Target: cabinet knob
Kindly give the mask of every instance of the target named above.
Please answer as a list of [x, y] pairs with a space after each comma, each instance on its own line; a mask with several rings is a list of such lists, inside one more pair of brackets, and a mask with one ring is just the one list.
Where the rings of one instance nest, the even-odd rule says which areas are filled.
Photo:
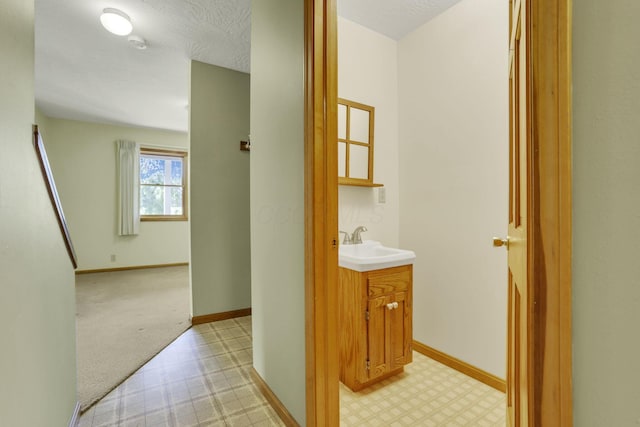
[[391, 302], [393, 303], [389, 303], [386, 305], [389, 310], [397, 309], [398, 307], [398, 302]]

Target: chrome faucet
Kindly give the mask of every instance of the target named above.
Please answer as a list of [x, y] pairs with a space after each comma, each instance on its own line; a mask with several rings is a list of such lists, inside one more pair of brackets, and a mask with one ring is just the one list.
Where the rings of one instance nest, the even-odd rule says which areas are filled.
[[348, 233], [344, 231], [339, 231], [339, 233], [343, 233], [345, 235], [344, 239], [342, 243], [344, 245], [348, 245], [352, 244], [351, 235]]
[[361, 236], [361, 232], [366, 232], [367, 228], [364, 226], [358, 226], [354, 231], [351, 236], [351, 244], [361, 244], [362, 242]]

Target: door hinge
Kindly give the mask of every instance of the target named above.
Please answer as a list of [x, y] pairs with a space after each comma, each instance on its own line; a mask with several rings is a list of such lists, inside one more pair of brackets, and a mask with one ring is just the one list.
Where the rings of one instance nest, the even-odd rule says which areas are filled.
[[370, 317], [369, 311], [367, 311], [369, 310], [365, 311], [365, 320], [368, 321], [369, 321]]
[[366, 361], [366, 369], [369, 370], [370, 370], [370, 361], [368, 358]]

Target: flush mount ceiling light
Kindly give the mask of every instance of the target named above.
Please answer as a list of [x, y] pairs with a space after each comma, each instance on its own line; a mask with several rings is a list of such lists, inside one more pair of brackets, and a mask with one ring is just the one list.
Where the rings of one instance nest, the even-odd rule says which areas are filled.
[[105, 29], [114, 34], [121, 36], [125, 36], [131, 33], [133, 28], [131, 21], [128, 15], [118, 9], [110, 8], [105, 8], [100, 18], [100, 20]]

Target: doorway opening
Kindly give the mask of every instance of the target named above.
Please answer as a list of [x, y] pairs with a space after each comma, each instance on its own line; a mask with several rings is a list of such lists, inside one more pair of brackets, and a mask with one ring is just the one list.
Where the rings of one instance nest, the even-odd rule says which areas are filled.
[[[536, 286], [534, 293], [540, 302], [544, 301], [546, 307], [553, 307], [552, 312], [536, 312], [537, 332], [533, 337], [535, 348], [563, 348], [562, 352], [548, 354], [534, 353], [530, 360], [530, 368], [548, 378], [547, 382], [529, 383], [534, 392], [529, 395], [534, 401], [530, 420], [545, 413], [549, 416], [569, 420], [571, 374], [570, 370], [559, 371], [553, 368], [560, 365], [568, 367], [565, 355], [570, 353], [570, 284], [570, 233], [560, 233], [559, 229], [566, 231], [571, 216], [570, 169], [570, 132], [566, 132], [569, 125], [569, 59], [566, 48], [570, 45], [569, 9], [567, 3], [558, 8], [539, 5], [533, 6], [529, 25], [538, 29], [532, 35], [531, 73], [528, 77], [557, 86], [559, 90], [546, 98], [536, 91], [541, 87], [533, 85], [532, 98], [539, 100], [539, 104], [533, 103], [534, 117], [538, 117], [535, 112], [549, 109], [561, 112], [562, 124], [559, 129], [543, 121], [531, 122], [534, 136], [531, 144], [549, 155], [543, 158], [530, 156], [531, 169], [550, 168], [544, 180], [534, 173], [531, 184], [534, 195], [544, 194], [554, 200], [563, 200], [559, 205], [548, 204], [546, 197], [533, 199], [531, 221], [528, 236], [533, 256], [527, 272], [530, 278], [552, 279], [563, 291], [554, 295]], [[320, 50], [329, 56], [327, 61], [315, 56], [318, 46], [311, 56], [323, 66], [322, 70], [329, 80], [321, 85], [327, 106], [333, 99], [326, 89], [335, 90], [337, 81], [331, 79], [336, 59], [330, 52], [335, 52], [335, 4], [331, 2], [311, 2], [313, 12], [324, 21], [326, 32], [313, 27], [316, 37], [324, 43]], [[308, 393], [308, 407], [319, 408], [318, 402], [322, 402], [329, 411], [326, 417], [335, 421], [332, 402], [337, 398], [332, 387], [325, 387], [320, 397], [315, 393]], [[327, 365], [325, 371], [313, 365], [312, 377], [316, 379], [337, 381], [333, 365]], [[317, 319], [325, 319], [331, 315], [324, 303], [316, 304], [307, 300]], [[334, 111], [315, 111], [323, 114], [327, 124], [325, 140], [330, 142], [333, 129]], [[560, 392], [565, 411], [541, 411], [542, 406], [557, 408], [561, 404], [546, 398]], [[544, 257], [554, 256], [554, 270], [539, 262]], [[317, 343], [314, 333], [322, 328], [312, 323], [306, 333]], [[331, 277], [335, 265], [330, 258], [326, 263], [325, 276]], [[329, 341], [337, 336], [337, 331], [328, 320], [325, 324], [330, 335]], [[309, 295], [324, 295], [332, 290], [311, 288]], [[308, 419], [317, 423], [317, 413], [308, 409]], [[314, 213], [327, 213], [326, 207], [311, 207]], [[542, 357], [555, 360], [552, 364], [542, 362]], [[553, 322], [560, 312], [561, 323]], [[335, 246], [337, 236], [331, 235]], [[556, 52], [555, 58], [546, 52]], [[320, 354], [326, 354], [326, 348], [322, 348]], [[531, 22], [547, 26], [537, 27]], [[540, 232], [546, 236], [543, 242]]]

